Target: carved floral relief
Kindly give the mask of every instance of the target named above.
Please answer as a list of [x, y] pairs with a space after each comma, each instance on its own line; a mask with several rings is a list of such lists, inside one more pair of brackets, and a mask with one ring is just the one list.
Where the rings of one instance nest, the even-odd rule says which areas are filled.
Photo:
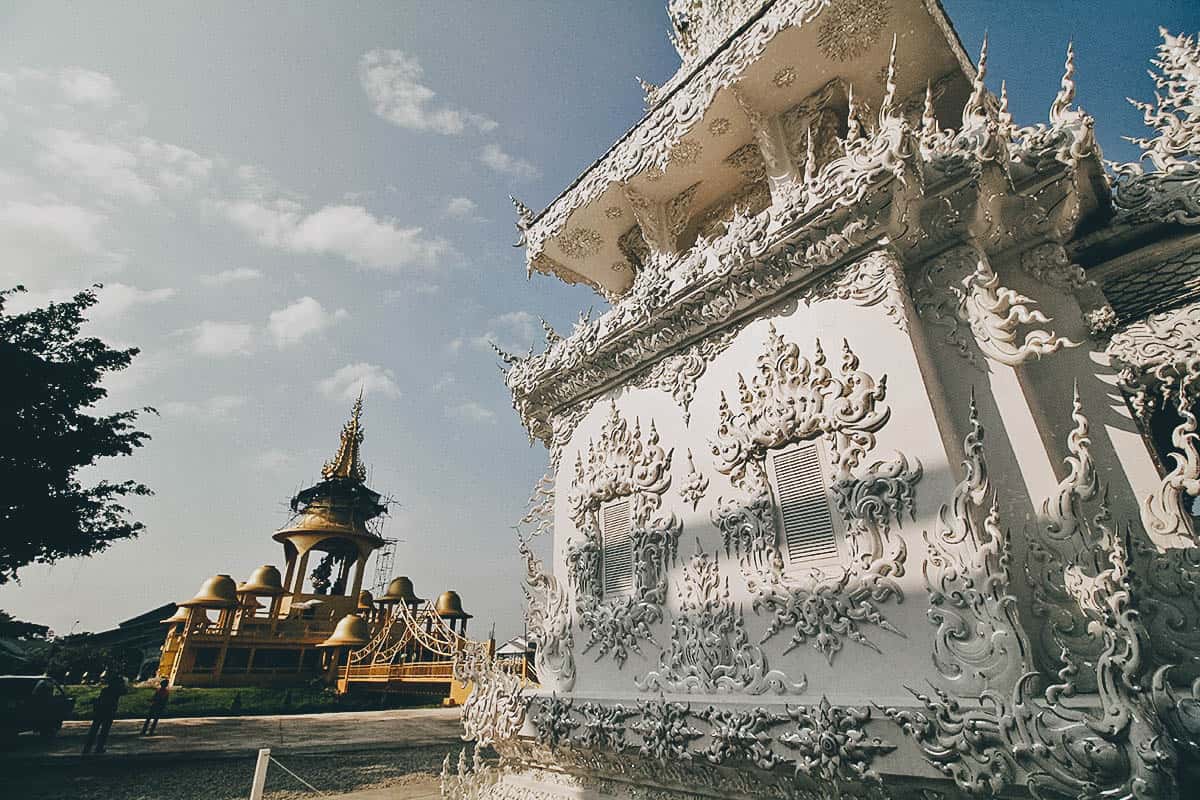
[[[843, 343], [840, 375], [831, 371], [818, 341], [812, 358], [803, 356], [797, 346], [784, 340], [771, 324], [765, 349], [749, 382], [739, 374], [737, 412], [722, 393], [716, 437], [711, 441], [715, 468], [729, 479], [735, 494], [720, 497], [712, 519], [722, 534], [726, 552], [737, 557], [752, 596], [754, 609], [772, 615], [763, 642], [787, 628], [793, 632], [785, 651], [809, 643], [831, 662], [847, 638], [877, 650], [865, 630], [874, 627], [902, 635], [884, 616], [883, 603], [903, 599], [897, 577], [903, 575], [906, 550], [903, 539], [891, 529], [914, 510], [914, 493], [922, 467], [899, 453], [892, 462], [876, 462], [857, 472], [891, 413], [885, 404], [886, 378], [877, 379], [863, 370], [848, 343]], [[835, 475], [830, 491], [847, 529], [852, 559], [839, 567], [796, 575], [786, 572], [777, 529], [775, 504], [768, 481], [766, 462], [769, 450], [810, 439], [825, 443]]]
[[[668, 567], [675, 562], [677, 542], [682, 525], [673, 512], [661, 517], [657, 513], [671, 481], [670, 470], [673, 449], [664, 451], [652, 421], [644, 435], [637, 420], [631, 428], [613, 403], [597, 441], [590, 441], [577, 457], [572, 492], [568, 499], [571, 520], [580, 539], [572, 537], [567, 548], [567, 565], [580, 627], [589, 633], [583, 652], [596, 648], [598, 660], [609, 654], [622, 667], [630, 651], [641, 653], [641, 641], [653, 641], [652, 628], [663, 620], [663, 604], [666, 598]], [[629, 497], [632, 521], [634, 589], [630, 595], [605, 598], [601, 584], [601, 560], [600, 507], [604, 502]]]

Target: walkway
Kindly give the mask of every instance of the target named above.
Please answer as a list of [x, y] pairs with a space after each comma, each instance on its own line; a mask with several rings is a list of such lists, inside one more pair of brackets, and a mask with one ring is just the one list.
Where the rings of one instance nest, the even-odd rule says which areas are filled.
[[[154, 736], [140, 737], [141, 720], [119, 720], [113, 723], [106, 758], [165, 759], [205, 759], [248, 756], [267, 746], [275, 753], [318, 754], [440, 746], [458, 748], [462, 731], [459, 708], [439, 708], [246, 717], [213, 717], [162, 719]], [[78, 758], [90, 723], [85, 721], [70, 721], [48, 746], [37, 737], [21, 736], [17, 749], [0, 755], [0, 765], [11, 760]]]

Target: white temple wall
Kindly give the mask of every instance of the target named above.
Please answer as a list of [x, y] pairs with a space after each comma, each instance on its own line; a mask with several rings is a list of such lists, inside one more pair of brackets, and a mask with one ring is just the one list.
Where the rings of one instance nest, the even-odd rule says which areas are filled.
[[[843, 336], [860, 360], [860, 369], [879, 380], [886, 375], [886, 404], [891, 416], [875, 435], [876, 441], [855, 472], [902, 454], [924, 471], [916, 486], [915, 520], [905, 513], [900, 526], [893, 525], [890, 535], [905, 542], [904, 575], [894, 577], [903, 595], [876, 604], [885, 619], [903, 635], [860, 621], [856, 628], [878, 651], [843, 634], [831, 661], [808, 640], [785, 654], [793, 629], [785, 625], [762, 646], [769, 669], [782, 671], [793, 683], [807, 678], [806, 698], [828, 697], [832, 703], [905, 702], [909, 696], [904, 687], [918, 685], [927, 679], [932, 629], [926, 617], [928, 605], [921, 567], [926, 547], [921, 533], [935, 527], [938, 513], [960, 475], [946, 453], [912, 343], [897, 321], [889, 318], [882, 306], [863, 307], [844, 300], [825, 300], [810, 305], [787, 301], [744, 327], [725, 351], [714, 358], [697, 381], [687, 425], [683, 411], [665, 390], [627, 385], [599, 397], [564, 449], [556, 484], [555, 561], [558, 579], [569, 585], [566, 563], [567, 541], [582, 537], [571, 519], [569, 497], [574, 490], [576, 456], [587, 458], [589, 441], [598, 442], [612, 402], [631, 428], [637, 420], [644, 436], [652, 420], [665, 450], [672, 450], [670, 488], [663, 494], [661, 512], [675, 514], [681, 522], [676, 563], [670, 566], [664, 620], [652, 627], [658, 645], [669, 645], [672, 619], [681, 614], [677, 595], [685, 562], [699, 547], [717, 556], [722, 581], [728, 579], [732, 603], [741, 606], [750, 642], [757, 645], [773, 615], [768, 611], [757, 614], [736, 554], [726, 554], [714, 518], [720, 499], [737, 497], [738, 491], [713, 463], [712, 443], [718, 427], [720, 392], [736, 407], [739, 371], [750, 382], [772, 324], [783, 339], [798, 346], [802, 356], [813, 358], [815, 339], [820, 338], [832, 374], [840, 374]], [[609, 655], [596, 662], [595, 651], [582, 653], [588, 637], [575, 620], [577, 677], [572, 696], [631, 701], [647, 694], [634, 683], [658, 666], [659, 648], [647, 641], [618, 669]], [[688, 450], [696, 469], [709, 483], [694, 508], [679, 494], [689, 475]], [[796, 696], [767, 694], [753, 698], [759, 704]], [[735, 700], [738, 695], [722, 693], [720, 699]]]

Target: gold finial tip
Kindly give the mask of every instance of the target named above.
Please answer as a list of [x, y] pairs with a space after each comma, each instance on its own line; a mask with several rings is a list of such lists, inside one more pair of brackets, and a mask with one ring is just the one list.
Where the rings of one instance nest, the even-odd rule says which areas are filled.
[[339, 448], [333, 459], [327, 462], [322, 469], [322, 474], [325, 479], [346, 478], [361, 482], [366, 480], [366, 470], [360, 456], [360, 446], [364, 438], [361, 420], [363, 401], [363, 388], [360, 386], [360, 392], [353, 405], [350, 419], [342, 428]]

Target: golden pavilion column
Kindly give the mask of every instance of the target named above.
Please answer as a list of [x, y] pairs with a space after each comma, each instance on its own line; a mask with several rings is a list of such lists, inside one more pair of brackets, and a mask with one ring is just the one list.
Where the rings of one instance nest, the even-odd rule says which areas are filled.
[[370, 553], [360, 553], [355, 566], [355, 574], [353, 588], [349, 596], [357, 598], [361, 592], [366, 563]]
[[295, 584], [292, 588], [292, 593], [294, 597], [298, 597], [302, 592], [303, 584], [307, 568], [309, 557], [311, 550], [306, 549], [300, 556], [296, 575], [295, 576]]

